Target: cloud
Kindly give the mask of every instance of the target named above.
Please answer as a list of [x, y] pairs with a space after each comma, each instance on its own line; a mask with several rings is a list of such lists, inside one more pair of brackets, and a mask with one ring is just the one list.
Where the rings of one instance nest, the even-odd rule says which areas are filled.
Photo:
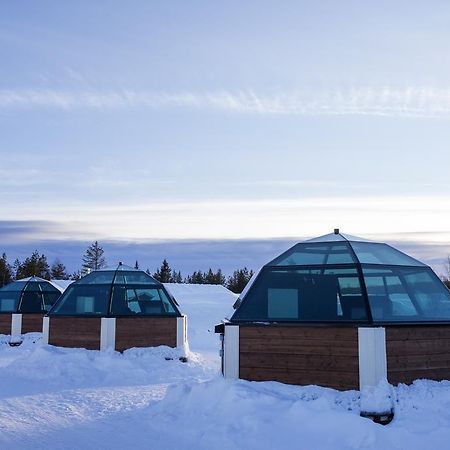
[[172, 93], [128, 90], [110, 91], [22, 90], [0, 90], [0, 110], [6, 110], [26, 108], [33, 109], [56, 109], [68, 111], [79, 109], [106, 110], [118, 110], [134, 108], [161, 109], [186, 109], [209, 110], [243, 114], [312, 116], [319, 115], [363, 115], [397, 117], [450, 118], [450, 88], [416, 87], [397, 88], [393, 87], [372, 87], [368, 86], [344, 89], [304, 90], [267, 94], [259, 94], [251, 90], [233, 91], [189, 92]]

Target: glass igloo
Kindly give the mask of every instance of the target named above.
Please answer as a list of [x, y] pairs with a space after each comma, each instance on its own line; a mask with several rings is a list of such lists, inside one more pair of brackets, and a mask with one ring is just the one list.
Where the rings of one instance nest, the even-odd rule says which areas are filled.
[[399, 323], [450, 323], [450, 292], [436, 275], [430, 267], [384, 243], [379, 243], [343, 234], [336, 229], [334, 233], [297, 244], [264, 266], [246, 288], [235, 305], [237, 309], [230, 322], [294, 322], [380, 324]]
[[52, 283], [39, 277], [34, 276], [27, 278], [21, 279], [8, 284], [0, 289], [0, 313], [46, 313], [60, 296], [62, 292], [55, 287]]
[[61, 298], [49, 312], [49, 316], [92, 316], [107, 317], [130, 316], [181, 316], [174, 298], [170, 296], [162, 284], [145, 272], [125, 265], [120, 264], [116, 267], [97, 270], [83, 277], [69, 286]]

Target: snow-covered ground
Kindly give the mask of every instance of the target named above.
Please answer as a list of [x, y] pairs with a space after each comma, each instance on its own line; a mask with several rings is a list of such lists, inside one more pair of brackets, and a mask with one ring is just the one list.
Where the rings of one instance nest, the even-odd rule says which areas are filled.
[[314, 386], [299, 387], [270, 382], [225, 381], [220, 375], [219, 340], [212, 332], [216, 317], [220, 318], [231, 314], [231, 304], [204, 298], [189, 302], [186, 295], [180, 302], [190, 317], [190, 331], [196, 338], [191, 341], [191, 355], [188, 363], [181, 363], [177, 358], [177, 351], [166, 347], [151, 349], [132, 349], [122, 353], [58, 348], [41, 344], [41, 334], [27, 334], [21, 347], [9, 347], [6, 336], [0, 336], [0, 449], [249, 449], [413, 449], [450, 448], [450, 382], [417, 381], [411, 386], [400, 386], [394, 390], [396, 417], [390, 425], [383, 427], [359, 416], [360, 394], [355, 391], [340, 392]]

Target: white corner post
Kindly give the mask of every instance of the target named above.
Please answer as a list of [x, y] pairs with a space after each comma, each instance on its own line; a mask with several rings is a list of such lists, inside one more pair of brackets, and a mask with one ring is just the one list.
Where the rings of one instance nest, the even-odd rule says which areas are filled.
[[43, 319], [43, 326], [42, 330], [43, 336], [43, 342], [44, 344], [48, 344], [49, 342], [49, 331], [50, 317], [46, 316], [44, 316]]
[[381, 327], [376, 328], [364, 327], [360, 327], [358, 331], [359, 363], [360, 399], [360, 415], [371, 419], [379, 423], [386, 424], [390, 422], [394, 416], [394, 406], [392, 393], [392, 389], [387, 380], [387, 370], [386, 337], [385, 328]]
[[184, 348], [187, 343], [187, 316], [185, 315], [180, 316], [182, 317], [177, 317], [177, 321], [176, 342], [176, 347], [179, 348]]
[[224, 330], [224, 342], [223, 359], [224, 357], [223, 366], [223, 373], [225, 378], [238, 379], [239, 377], [239, 326], [233, 325], [225, 325]]
[[385, 328], [381, 327], [360, 327], [358, 330], [359, 367], [359, 378], [360, 390], [366, 387], [375, 387], [382, 381], [387, 379], [387, 365]]
[[100, 348], [101, 352], [109, 349], [115, 350], [116, 328], [116, 318], [106, 318], [102, 317], [101, 320]]
[[17, 344], [21, 343], [22, 339], [22, 314], [12, 314], [11, 327], [11, 336], [10, 343], [13, 344]]

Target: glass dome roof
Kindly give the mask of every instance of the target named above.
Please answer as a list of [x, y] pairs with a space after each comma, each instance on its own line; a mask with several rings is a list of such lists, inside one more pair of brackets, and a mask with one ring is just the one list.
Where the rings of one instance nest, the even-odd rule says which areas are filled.
[[91, 272], [69, 286], [60, 299], [49, 312], [49, 316], [55, 315], [78, 316], [97, 316], [104, 317], [127, 316], [181, 316], [176, 300], [169, 294], [163, 285], [144, 271], [119, 263], [118, 266], [105, 268]]
[[46, 313], [55, 302], [61, 295], [60, 289], [56, 287], [49, 281], [39, 277], [30, 277], [15, 281], [5, 286], [0, 289], [0, 313]]
[[337, 229], [334, 233], [297, 244], [264, 266], [250, 285], [245, 290], [236, 304], [237, 308], [231, 320], [237, 322], [256, 321], [279, 322], [319, 322], [394, 323], [450, 322], [450, 292], [429, 267], [421, 262], [386, 244], [369, 241], [358, 237], [341, 234]]

